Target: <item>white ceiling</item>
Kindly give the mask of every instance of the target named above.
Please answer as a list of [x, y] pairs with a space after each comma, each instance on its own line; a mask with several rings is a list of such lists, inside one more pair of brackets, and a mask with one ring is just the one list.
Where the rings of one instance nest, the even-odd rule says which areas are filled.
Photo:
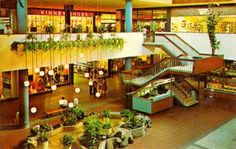
[[[64, 7], [64, 5], [74, 5], [74, 9], [77, 10], [81, 10], [100, 11], [113, 11], [113, 12], [117, 9], [124, 9], [125, 7], [125, 0], [28, 0], [28, 8], [48, 8], [63, 9]], [[164, 6], [172, 4], [172, 0], [132, 0], [133, 6], [133, 8], [144, 8], [151, 7]]]

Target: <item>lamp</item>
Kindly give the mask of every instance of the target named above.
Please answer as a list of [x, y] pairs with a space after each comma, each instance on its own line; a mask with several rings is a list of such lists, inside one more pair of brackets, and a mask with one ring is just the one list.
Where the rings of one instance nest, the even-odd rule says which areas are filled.
[[31, 113], [35, 114], [37, 112], [37, 108], [35, 107], [31, 107], [30, 112], [31, 110]]
[[76, 88], [75, 89], [75, 93], [79, 93], [80, 92], [80, 88], [78, 87]]
[[84, 57], [84, 53], [80, 53], [79, 57], [80, 55], [80, 58], [82, 58]]
[[65, 69], [69, 69], [69, 64], [65, 64], [64, 67]]
[[93, 85], [93, 81], [91, 79], [89, 82], [90, 87], [91, 86]]
[[59, 104], [61, 107], [64, 103], [64, 100], [62, 99], [59, 100]]
[[40, 76], [44, 76], [45, 72], [44, 74], [44, 71], [40, 71], [39, 74]]
[[100, 74], [98, 75], [103, 75], [105, 73], [101, 70], [100, 69], [98, 73]]
[[83, 75], [87, 78], [89, 78], [89, 73], [87, 72]]
[[98, 92], [94, 95], [98, 98], [102, 95], [100, 94], [102, 93]]
[[29, 81], [24, 81], [24, 86], [27, 87], [31, 84], [30, 83]]
[[34, 69], [35, 73], [39, 73], [40, 72], [40, 68], [37, 67]]
[[53, 69], [51, 69], [48, 71], [48, 75], [53, 76], [54, 72]]
[[74, 106], [73, 102], [69, 102], [68, 107], [71, 108]]
[[56, 85], [52, 85], [51, 88], [54, 92], [57, 88], [57, 86]]

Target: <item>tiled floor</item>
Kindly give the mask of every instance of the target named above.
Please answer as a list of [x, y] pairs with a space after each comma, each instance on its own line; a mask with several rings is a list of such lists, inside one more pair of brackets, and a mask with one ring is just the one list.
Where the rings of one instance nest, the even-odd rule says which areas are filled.
[[185, 149], [192, 149], [193, 147], [197, 148], [201, 148], [212, 149], [210, 148], [219, 149], [236, 149], [236, 118], [234, 118], [222, 126], [218, 128], [209, 134], [202, 138], [198, 140], [193, 143], [188, 147]]
[[[232, 119], [236, 116], [236, 100], [214, 99], [205, 99], [201, 96], [200, 104], [187, 108], [177, 105], [174, 106], [172, 114], [169, 110], [167, 110], [151, 115], [150, 116], [153, 122], [153, 127], [147, 131], [147, 134], [143, 137], [135, 139], [134, 143], [128, 146], [127, 149], [173, 149], [184, 148], [194, 142], [198, 139]], [[42, 112], [46, 110], [58, 108], [58, 101], [63, 95], [67, 99], [71, 99], [74, 97], [78, 97], [82, 106], [87, 111], [102, 111], [102, 109], [109, 109], [113, 111], [120, 111], [124, 108], [123, 90], [118, 77], [115, 78], [109, 78], [108, 83], [109, 91], [106, 97], [103, 97], [98, 99], [89, 95], [88, 90], [87, 80], [82, 78], [76, 80], [75, 86], [70, 86], [60, 87], [55, 93], [40, 96], [36, 96], [30, 99], [30, 106], [34, 106], [38, 107], [38, 111], [36, 115], [31, 115], [31, 126], [41, 123], [59, 123], [60, 116], [44, 119]], [[0, 131], [0, 149], [9, 149], [13, 148], [23, 139], [29, 134], [29, 129], [6, 129]], [[18, 101], [10, 101], [12, 102], [0, 103], [0, 123], [2, 126], [8, 124], [13, 124], [13, 122], [18, 105]], [[81, 87], [81, 93], [77, 94], [73, 94], [73, 89], [76, 85]]]

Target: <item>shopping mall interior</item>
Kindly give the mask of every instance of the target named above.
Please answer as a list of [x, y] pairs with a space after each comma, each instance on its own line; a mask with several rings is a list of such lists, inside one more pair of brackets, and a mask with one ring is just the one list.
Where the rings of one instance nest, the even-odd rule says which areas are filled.
[[116, 148], [143, 149], [235, 149], [236, 145], [236, 50], [236, 4], [235, 0], [98, 0], [0, 0], [0, 114], [0, 149], [52, 149], [56, 148], [75, 149], [112, 149]]

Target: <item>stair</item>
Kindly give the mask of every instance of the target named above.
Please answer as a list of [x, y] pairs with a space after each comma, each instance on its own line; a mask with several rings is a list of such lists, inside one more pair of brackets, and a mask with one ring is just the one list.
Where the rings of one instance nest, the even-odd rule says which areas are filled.
[[174, 82], [172, 88], [173, 93], [175, 97], [183, 106], [188, 107], [196, 104], [199, 103], [195, 98], [191, 96], [189, 88], [187, 88], [183, 87], [183, 84], [182, 83], [178, 83]]

